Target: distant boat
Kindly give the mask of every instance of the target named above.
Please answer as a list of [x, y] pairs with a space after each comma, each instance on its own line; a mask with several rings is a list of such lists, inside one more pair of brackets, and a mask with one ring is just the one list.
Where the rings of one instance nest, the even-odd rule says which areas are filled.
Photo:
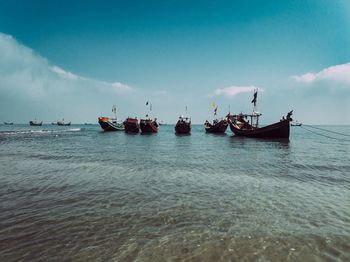
[[42, 126], [42, 122], [43, 121], [33, 120], [29, 122], [30, 126]]
[[187, 117], [181, 116], [180, 116], [175, 126], [175, 133], [178, 134], [189, 134], [191, 131], [191, 119]]
[[125, 132], [128, 133], [139, 133], [140, 131], [140, 126], [137, 118], [132, 118], [128, 117], [123, 123], [124, 124]]
[[156, 119], [147, 118], [145, 119], [141, 119], [140, 121], [140, 125], [141, 133], [157, 133], [159, 128], [159, 126], [156, 120]]
[[103, 117], [99, 117], [98, 120], [98, 122], [103, 130], [106, 131], [123, 131], [125, 130], [124, 125], [123, 123], [117, 123], [116, 111], [116, 107], [115, 104], [112, 108], [112, 112], [114, 113], [114, 118]]
[[207, 133], [225, 133], [226, 130], [228, 126], [228, 123], [226, 119], [218, 120], [220, 119], [215, 119], [212, 124], [207, 120], [204, 125]]
[[4, 125], [13, 125], [13, 122], [4, 122]]
[[[241, 113], [238, 115], [227, 115], [231, 131], [236, 135], [239, 136], [253, 137], [260, 138], [289, 138], [290, 132], [290, 123], [293, 119], [291, 117], [293, 110], [288, 113], [286, 119], [284, 116], [279, 122], [269, 125], [263, 127], [259, 127], [259, 117], [262, 115], [256, 111], [257, 93], [256, 89], [254, 93], [254, 97], [251, 103], [254, 103], [253, 114], [245, 114]], [[248, 118], [250, 118], [250, 123], [249, 121]]]
[[291, 122], [291, 126], [300, 126], [303, 124], [297, 121], [294, 122]]
[[57, 125], [60, 126], [70, 126], [71, 124], [71, 122], [65, 122], [63, 118], [61, 121], [57, 121]]

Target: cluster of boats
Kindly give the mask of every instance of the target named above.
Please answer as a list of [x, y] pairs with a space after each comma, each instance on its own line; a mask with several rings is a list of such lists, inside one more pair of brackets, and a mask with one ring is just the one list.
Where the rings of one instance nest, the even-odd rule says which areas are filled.
[[[252, 114], [244, 114], [242, 113], [234, 115], [228, 113], [226, 117], [221, 119], [214, 119], [212, 123], [207, 120], [204, 124], [205, 131], [208, 133], [225, 133], [229, 125], [231, 130], [235, 135], [239, 136], [269, 138], [289, 138], [290, 132], [291, 118], [293, 110], [290, 112], [278, 122], [261, 127], [259, 125], [259, 118], [262, 114], [256, 110], [257, 96], [257, 90], [255, 90], [252, 102], [254, 106]], [[106, 131], [123, 131], [127, 133], [138, 133], [147, 134], [157, 133], [159, 129], [159, 125], [156, 118], [152, 119], [146, 115], [146, 118], [138, 120], [136, 117], [132, 118], [128, 117], [124, 122], [118, 124], [116, 114], [114, 118], [103, 117], [99, 117], [98, 121], [102, 129]], [[180, 116], [175, 126], [175, 134], [190, 134], [191, 130], [191, 117]], [[216, 115], [217, 107], [214, 107], [214, 116]], [[115, 114], [115, 105], [112, 110]]]
[[[63, 118], [61, 121], [54, 122], [50, 123], [53, 125], [64, 126], [70, 126], [71, 124], [71, 122], [65, 122]], [[30, 126], [42, 126], [43, 122], [44, 121], [39, 121], [35, 119], [36, 120], [33, 120], [29, 122]]]

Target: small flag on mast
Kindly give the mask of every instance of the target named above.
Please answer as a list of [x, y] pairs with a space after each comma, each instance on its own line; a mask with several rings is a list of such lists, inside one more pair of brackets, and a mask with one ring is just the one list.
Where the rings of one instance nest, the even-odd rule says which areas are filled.
[[150, 103], [147, 101], [146, 104], [146, 106]]
[[255, 105], [257, 101], [257, 94], [258, 90], [256, 88], [254, 91], [254, 96], [252, 101], [251, 102], [251, 103], [255, 103], [253, 104]]
[[214, 115], [218, 114], [217, 113], [218, 106], [216, 106], [214, 110]]

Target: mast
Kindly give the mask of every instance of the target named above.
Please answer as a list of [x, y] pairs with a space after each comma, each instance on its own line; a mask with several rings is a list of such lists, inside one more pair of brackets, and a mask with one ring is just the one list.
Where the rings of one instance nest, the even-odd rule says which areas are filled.
[[114, 119], [118, 120], [117, 119], [116, 112], [116, 105], [114, 105], [113, 104], [112, 111], [114, 114]]

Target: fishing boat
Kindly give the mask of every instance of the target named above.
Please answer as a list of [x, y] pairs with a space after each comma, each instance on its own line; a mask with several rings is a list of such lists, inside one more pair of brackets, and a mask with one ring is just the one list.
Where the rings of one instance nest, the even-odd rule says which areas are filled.
[[158, 120], [155, 118], [154, 120], [150, 118], [140, 119], [140, 124], [139, 124], [141, 131], [142, 135], [143, 134], [149, 133], [147, 134], [153, 133], [157, 133], [159, 128], [159, 126], [156, 120]]
[[124, 125], [123, 123], [118, 123], [117, 120], [116, 111], [116, 107], [115, 104], [112, 108], [112, 112], [114, 113], [114, 118], [104, 117], [100, 117], [98, 118], [98, 122], [103, 130], [106, 131], [123, 131], [125, 130]]
[[258, 112], [256, 107], [257, 99], [257, 90], [254, 91], [254, 97], [252, 101], [254, 103], [253, 114], [245, 114], [241, 113], [237, 115], [231, 115], [230, 112], [227, 116], [231, 131], [236, 135], [239, 136], [253, 137], [260, 138], [289, 138], [290, 132], [290, 123], [292, 120], [291, 115], [292, 117], [293, 110], [288, 113], [286, 117], [283, 117], [280, 121], [263, 127], [259, 127], [259, 118], [262, 114]]
[[33, 120], [29, 122], [30, 126], [42, 126], [42, 121], [39, 121], [35, 119], [36, 120]]
[[13, 122], [4, 122], [4, 125], [13, 125]]
[[146, 114], [146, 118], [142, 119], [140, 119], [140, 124], [139, 122], [140, 129], [142, 134], [148, 134], [157, 133], [159, 128], [159, 124], [157, 122], [157, 118], [154, 118], [154, 120], [150, 117], [152, 110], [152, 104], [147, 101], [146, 104], [147, 107], [149, 104], [149, 112], [150, 113]]
[[206, 122], [204, 123], [205, 131], [208, 133], [225, 133], [226, 130], [228, 126], [228, 123], [226, 119], [215, 119], [214, 118], [213, 123], [210, 123], [207, 119]]
[[175, 133], [178, 134], [189, 134], [191, 131], [191, 118], [186, 117], [182, 116], [180, 116], [175, 126]]
[[228, 126], [228, 123], [226, 119], [220, 118], [222, 119], [215, 118], [217, 114], [218, 107], [213, 101], [212, 106], [214, 115], [214, 119], [212, 123], [210, 123], [207, 119], [204, 124], [205, 130], [208, 133], [225, 133], [226, 130]]
[[291, 126], [300, 126], [303, 124], [301, 122], [295, 121], [296, 122], [291, 122]]
[[71, 122], [65, 122], [63, 118], [61, 121], [57, 121], [57, 125], [60, 126], [70, 126], [71, 124]]
[[134, 118], [128, 117], [123, 123], [125, 128], [125, 132], [128, 133], [139, 133], [140, 129], [140, 126], [137, 118], [136, 117]]

